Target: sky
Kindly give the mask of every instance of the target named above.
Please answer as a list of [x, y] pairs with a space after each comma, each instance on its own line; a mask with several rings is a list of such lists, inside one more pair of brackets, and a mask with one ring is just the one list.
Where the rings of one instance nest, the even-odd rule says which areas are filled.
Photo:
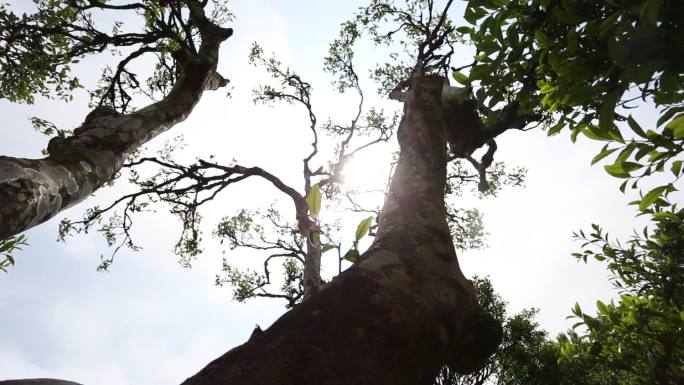
[[[137, 219], [135, 235], [145, 249], [138, 252], [122, 251], [108, 273], [96, 272], [100, 254], [110, 253], [99, 234], [76, 235], [65, 243], [56, 243], [58, 222], [64, 217], [79, 218], [90, 205], [106, 203], [131, 187], [123, 185], [97, 192], [93, 198], [26, 232], [31, 245], [16, 254], [16, 266], [7, 274], [0, 274], [0, 378], [55, 377], [91, 385], [178, 384], [219, 355], [246, 340], [257, 323], [264, 329], [286, 310], [280, 301], [258, 299], [236, 304], [227, 289], [213, 285], [223, 256], [247, 265], [259, 257], [248, 254], [228, 253], [209, 237], [205, 252], [190, 269], [181, 268], [171, 250], [180, 227], [162, 206], [157, 213]], [[552, 336], [570, 327], [573, 321], [565, 319], [575, 302], [592, 309], [596, 300], [615, 297], [605, 268], [597, 263], [579, 264], [569, 255], [580, 247], [571, 237], [572, 232], [598, 222], [622, 239], [644, 224], [627, 204], [631, 199], [618, 191], [619, 181], [606, 175], [600, 166], [590, 167], [590, 161], [601, 145], [581, 138], [573, 145], [566, 133], [548, 139], [542, 131], [505, 133], [498, 141], [497, 159], [529, 169], [525, 188], [506, 189], [495, 198], [462, 197], [457, 204], [467, 207], [475, 206], [484, 212], [488, 248], [461, 253], [459, 259], [465, 275], [489, 276], [498, 292], [508, 301], [510, 313], [533, 307], [540, 309], [537, 320]], [[231, 25], [236, 32], [222, 47], [219, 71], [231, 81], [232, 98], [226, 98], [226, 89], [206, 94], [188, 119], [150, 143], [149, 152], [182, 133], [188, 147], [177, 156], [190, 161], [196, 156], [214, 155], [220, 160], [260, 166], [278, 173], [287, 182], [300, 187], [298, 176], [302, 158], [309, 148], [305, 113], [290, 106], [256, 107], [251, 103], [251, 90], [266, 78], [263, 72], [248, 65], [247, 58], [252, 41], [256, 41], [314, 84], [314, 107], [320, 118], [348, 116], [355, 106], [353, 97], [335, 94], [329, 87], [330, 78], [320, 70], [329, 42], [335, 37], [339, 25], [363, 2], [269, 1], [234, 2], [237, 19]], [[87, 113], [87, 100], [82, 95], [69, 104], [39, 100], [33, 105], [14, 105], [0, 100], [0, 113], [6, 123], [0, 133], [0, 153], [7, 156], [38, 157], [49, 139], [31, 130], [28, 118], [35, 115], [52, 121], [62, 128], [76, 127]], [[265, 183], [253, 182], [237, 185], [205, 212], [208, 225], [241, 208], [266, 208], [277, 196]], [[84, 62], [76, 69], [87, 84], [97, 78], [97, 67], [108, 60], [100, 58]], [[359, 56], [361, 63], [371, 62], [373, 50], [361, 50]], [[651, 110], [642, 113], [645, 120], [653, 119]], [[384, 157], [369, 158], [381, 164]]]

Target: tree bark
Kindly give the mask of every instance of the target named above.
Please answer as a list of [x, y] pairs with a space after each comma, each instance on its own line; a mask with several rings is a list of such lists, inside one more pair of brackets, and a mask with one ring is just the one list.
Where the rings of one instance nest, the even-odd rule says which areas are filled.
[[495, 350], [501, 339], [501, 327], [492, 317], [482, 312], [476, 301], [471, 283], [461, 273], [445, 216], [444, 196], [447, 158], [445, 117], [441, 103], [443, 78], [436, 76], [414, 77], [404, 105], [404, 114], [399, 129], [400, 158], [380, 218], [376, 240], [357, 263], [279, 319], [265, 331], [254, 333], [248, 342], [227, 352], [181, 385], [231, 384], [268, 385], [320, 384], [331, 385], [367, 384], [382, 385], [427, 385], [432, 383], [440, 367], [446, 364], [462, 374], [477, 370]]
[[302, 277], [303, 281], [303, 298], [305, 299], [314, 294], [320, 289], [321, 283], [321, 248], [320, 244], [314, 244], [309, 236], [307, 238], [306, 255], [304, 263], [303, 273]]
[[182, 51], [174, 53], [181, 70], [178, 79], [167, 97], [136, 112], [129, 114], [120, 114], [111, 109], [99, 107], [92, 111], [71, 138], [52, 138], [48, 145], [49, 156], [42, 159], [29, 159], [0, 156], [0, 236], [0, 240], [8, 238], [51, 218], [61, 211], [82, 201], [103, 185], [113, 179], [127, 158], [143, 144], [187, 118], [205, 90], [214, 90], [228, 83], [216, 70], [220, 44], [232, 35], [232, 30], [213, 25], [204, 17], [202, 9], [193, 9], [199, 21], [206, 23], [201, 27], [202, 41], [198, 54]]

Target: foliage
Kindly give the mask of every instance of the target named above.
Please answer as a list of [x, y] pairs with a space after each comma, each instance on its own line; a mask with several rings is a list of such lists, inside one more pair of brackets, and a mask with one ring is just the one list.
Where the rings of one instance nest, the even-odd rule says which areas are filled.
[[[583, 252], [573, 254], [585, 262], [591, 257], [607, 263], [614, 283], [622, 293], [618, 303], [597, 301], [598, 313], [594, 318], [575, 306], [572, 313], [581, 320], [575, 325], [586, 327], [586, 333], [569, 332], [558, 339], [559, 370], [570, 370], [568, 376], [576, 383], [601, 384], [683, 383], [681, 340], [683, 333], [682, 292], [682, 214], [668, 198], [682, 174], [681, 152], [684, 147], [684, 108], [682, 46], [683, 30], [680, 25], [684, 10], [681, 2], [653, 0], [614, 0], [592, 1], [534, 0], [527, 2], [488, 0], [469, 0], [464, 16], [471, 26], [458, 29], [468, 35], [477, 52], [467, 75], [458, 73], [459, 81], [473, 86], [476, 97], [490, 106], [499, 104], [502, 98], [515, 96], [523, 109], [544, 115], [549, 136], [569, 127], [573, 142], [580, 133], [593, 140], [607, 142], [591, 163], [612, 157], [612, 162], [604, 167], [608, 174], [624, 180], [619, 189], [624, 192], [627, 186], [638, 190], [641, 179], [669, 169], [671, 182], [650, 188], [632, 203], [643, 213], [651, 215], [655, 228], [652, 234], [645, 229], [642, 236], [637, 235], [624, 246], [612, 242], [597, 224], [587, 236], [582, 230], [575, 236], [585, 242]], [[646, 104], [658, 107], [660, 116], [655, 126], [645, 129], [627, 110]]]
[[435, 381], [435, 385], [477, 385], [489, 383], [504, 384], [548, 384], [537, 380], [553, 378], [549, 375], [557, 376], [549, 371], [557, 369], [555, 363], [557, 358], [552, 341], [548, 340], [547, 333], [539, 328], [538, 324], [534, 320], [536, 309], [527, 309], [513, 315], [508, 315], [506, 310], [507, 302], [495, 291], [489, 278], [474, 278], [473, 280], [474, 289], [478, 300], [482, 308], [502, 324], [504, 332], [502, 344], [481, 369], [469, 375], [460, 375], [445, 367], [441, 369], [439, 374]]
[[0, 270], [7, 273], [10, 266], [14, 266], [15, 262], [15, 259], [13, 255], [14, 252], [21, 250], [21, 247], [28, 244], [26, 241], [27, 237], [21, 233], [20, 235], [3, 240], [0, 240], [0, 257], [3, 259], [0, 259]]
[[562, 347], [563, 359], [572, 360], [581, 354], [602, 362], [624, 384], [680, 384], [684, 379], [684, 278], [684, 210], [660, 212], [654, 216], [655, 227], [651, 233], [645, 228], [642, 235], [637, 234], [624, 245], [612, 242], [599, 226], [594, 225], [592, 232], [585, 236], [583, 232], [576, 234], [577, 238], [585, 242], [583, 251], [574, 255], [585, 262], [589, 258], [606, 263], [615, 287], [621, 291], [620, 301], [607, 303], [597, 300], [597, 316], [590, 316], [576, 306], [572, 313], [579, 319], [577, 326], [585, 326], [588, 332], [575, 341], [567, 341]]
[[[256, 211], [240, 210], [236, 215], [222, 218], [213, 234], [226, 243], [230, 249], [252, 250], [268, 252], [268, 256], [264, 259], [262, 272], [258, 272], [251, 268], [242, 269], [231, 264], [228, 259], [224, 257], [222, 272], [216, 276], [216, 285], [221, 286], [227, 285], [232, 289], [234, 298], [241, 302], [254, 297], [281, 298], [287, 300], [287, 307], [292, 307], [301, 300], [303, 293], [302, 280], [303, 266], [306, 255], [305, 240], [295, 225], [286, 221], [275, 208], [270, 208], [264, 213]], [[281, 287], [275, 290], [271, 287], [273, 283], [271, 261], [282, 260], [280, 271], [283, 277]]]
[[[607, 173], [625, 180], [620, 188], [638, 188], [638, 182], [643, 178], [669, 168], [675, 181], [681, 177], [681, 153], [684, 146], [684, 95], [682, 88], [684, 81], [684, 52], [680, 43], [684, 37], [684, 30], [680, 26], [684, 13], [683, 3], [676, 1], [646, 0], [604, 0], [600, 1], [534, 0], [529, 2], [486, 0], [469, 0], [464, 16], [472, 26], [461, 29], [478, 50], [467, 79], [476, 88], [475, 95], [489, 105], [496, 105], [502, 98], [515, 95], [522, 109], [541, 113], [546, 117], [550, 136], [568, 126], [574, 141], [580, 132], [590, 139], [608, 142], [592, 163], [613, 155], [613, 162], [605, 167]], [[627, 111], [638, 105], [639, 100], [653, 104], [660, 109], [660, 117], [655, 127], [644, 129]], [[663, 198], [676, 189], [672, 182], [650, 189], [637, 203], [642, 212], [650, 212], [652, 204], [660, 207], [669, 205]]]
[[[201, 23], [198, 19], [206, 17], [220, 25], [233, 17], [222, 1], [212, 0], [211, 13], [207, 16], [197, 7], [205, 7], [208, 2], [169, 2], [165, 5], [157, 0], [147, 0], [126, 4], [114, 4], [97, 0], [32, 0], [32, 12], [18, 15], [0, 3], [0, 66], [4, 74], [0, 82], [0, 97], [14, 102], [33, 103], [35, 95], [66, 100], [72, 100], [72, 91], [82, 86], [80, 80], [71, 74], [72, 68], [83, 58], [110, 50], [114, 56], [123, 56], [114, 67], [105, 66], [99, 86], [91, 92], [93, 106], [108, 105], [123, 111], [127, 111], [135, 93], [139, 93], [154, 99], [156, 95], [166, 95], [178, 76], [177, 61], [182, 60], [185, 53], [197, 54], [201, 43], [199, 30]], [[153, 74], [143, 83], [129, 67], [130, 63], [147, 54], [155, 56], [156, 62]], [[106, 11], [118, 20], [112, 23], [110, 33], [99, 27], [92, 14], [99, 11]], [[141, 32], [130, 32], [129, 26], [120, 21], [125, 12], [138, 14], [143, 27]]]
[[614, 284], [621, 294], [617, 303], [597, 301], [597, 313], [594, 317], [575, 305], [571, 318], [579, 319], [572, 329], [551, 341], [533, 320], [534, 311], [524, 311], [512, 317], [506, 317], [505, 302], [493, 290], [488, 279], [474, 281], [478, 298], [483, 307], [501, 321], [504, 327], [504, 341], [485, 367], [470, 375], [460, 376], [444, 368], [435, 382], [439, 385], [465, 385], [491, 383], [503, 385], [523, 384], [534, 385], [558, 384], [617, 385], [655, 384], [672, 385], [682, 383], [684, 355], [684, 259], [684, 210], [657, 214], [655, 229], [637, 234], [624, 245], [611, 241], [598, 225], [594, 225], [590, 233], [578, 232], [576, 238], [584, 242], [582, 252], [573, 255], [585, 263], [591, 258], [606, 264]]
[[[0, 4], [0, 40], [5, 44], [0, 44], [0, 62], [4, 75], [0, 84], [0, 98], [5, 98], [13, 102], [33, 103], [35, 94], [63, 99], [70, 99], [70, 91], [81, 86], [78, 79], [69, 75], [71, 65], [89, 49], [83, 44], [79, 44], [75, 38], [78, 34], [80, 39], [94, 41], [95, 31], [86, 28], [90, 21], [90, 16], [61, 1], [33, 0], [38, 9], [36, 13], [18, 15], [8, 10], [5, 4]], [[74, 28], [67, 28], [68, 24]]]

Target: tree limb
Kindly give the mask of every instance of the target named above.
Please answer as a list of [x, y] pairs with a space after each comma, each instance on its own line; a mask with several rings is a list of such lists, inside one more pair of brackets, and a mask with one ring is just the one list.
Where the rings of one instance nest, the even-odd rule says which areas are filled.
[[113, 179], [127, 158], [143, 144], [187, 118], [205, 90], [214, 90], [228, 83], [216, 70], [220, 44], [232, 35], [232, 29], [219, 27], [208, 20], [196, 5], [189, 8], [203, 38], [198, 55], [192, 55], [186, 49], [175, 52], [179, 67], [179, 76], [177, 82], [165, 98], [133, 113], [120, 114], [108, 108], [95, 108], [71, 137], [64, 139], [53, 138], [49, 147], [49, 157], [41, 159], [27, 159], [0, 156], [0, 239], [4, 239], [30, 228], [51, 218], [61, 211], [85, 199], [102, 186]]

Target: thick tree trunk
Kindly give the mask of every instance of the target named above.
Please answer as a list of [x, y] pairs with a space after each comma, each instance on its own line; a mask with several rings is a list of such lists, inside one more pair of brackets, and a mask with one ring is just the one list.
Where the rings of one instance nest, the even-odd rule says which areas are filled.
[[265, 385], [323, 384], [328, 385], [370, 384], [377, 385], [426, 385], [432, 383], [439, 368], [445, 364], [462, 373], [478, 369], [501, 341], [501, 328], [491, 317], [483, 313], [475, 299], [471, 283], [461, 274], [445, 217], [444, 194], [446, 170], [446, 129], [440, 97], [444, 78], [427, 76], [413, 79], [405, 102], [403, 118], [399, 130], [400, 158], [381, 216], [376, 240], [360, 261], [279, 319], [267, 331], [255, 332], [248, 342], [228, 352], [185, 381], [183, 385], [216, 385], [220, 384]]
[[10, 237], [51, 218], [61, 211], [83, 200], [114, 177], [130, 154], [135, 151], [143, 144], [186, 118], [197, 103], [205, 90], [215, 90], [228, 82], [216, 72], [220, 43], [232, 35], [232, 30], [219, 27], [200, 17], [204, 11], [196, 8], [197, 20], [205, 20], [202, 32], [202, 44], [198, 53], [176, 52], [181, 73], [169, 95], [164, 99], [131, 114], [120, 114], [108, 108], [98, 108], [91, 112], [80, 127], [76, 129], [74, 135], [66, 139], [53, 138], [48, 145], [49, 157], [42, 159], [29, 159], [0, 156], [0, 240]]

